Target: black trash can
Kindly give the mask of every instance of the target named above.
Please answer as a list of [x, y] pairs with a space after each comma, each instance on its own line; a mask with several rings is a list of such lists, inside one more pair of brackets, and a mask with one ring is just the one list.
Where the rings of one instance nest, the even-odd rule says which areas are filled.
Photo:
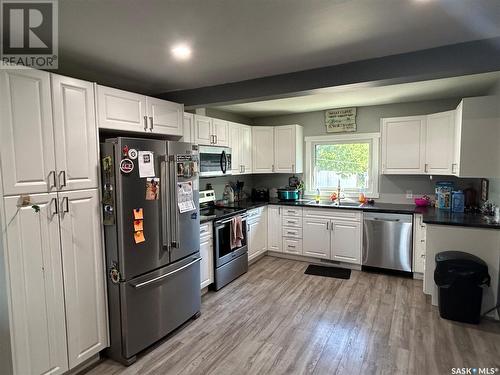
[[446, 251], [436, 254], [435, 258], [436, 264], [434, 275], [434, 280], [439, 289], [438, 295], [440, 316], [446, 319], [468, 323], [478, 324], [480, 319], [483, 289], [482, 286], [490, 286], [490, 278], [487, 265], [483, 260], [471, 254], [458, 251]]

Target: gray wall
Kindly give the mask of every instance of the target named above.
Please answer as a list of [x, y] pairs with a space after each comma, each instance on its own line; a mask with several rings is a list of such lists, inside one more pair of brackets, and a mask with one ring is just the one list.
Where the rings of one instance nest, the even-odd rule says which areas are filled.
[[[461, 100], [458, 98], [440, 100], [369, 106], [357, 108], [357, 133], [380, 132], [380, 118], [387, 117], [421, 115], [454, 109]], [[435, 176], [433, 181], [427, 176], [409, 176], [397, 175], [389, 176], [381, 175], [379, 187], [381, 201], [400, 202], [404, 203], [409, 202], [405, 197], [407, 190], [412, 190], [414, 195], [433, 194], [435, 181], [447, 180], [456, 181], [452, 178]], [[276, 116], [253, 118], [253, 125], [274, 125], [297, 124], [304, 126], [304, 136], [311, 136], [326, 135], [324, 120], [324, 111], [311, 112]], [[278, 182], [282, 183], [287, 179], [274, 176], [268, 180], [273, 183]], [[471, 181], [472, 185], [478, 183]], [[463, 182], [468, 185], [467, 181]]]
[[[500, 178], [496, 178], [494, 179], [490, 179], [489, 198], [490, 200], [495, 202], [498, 205], [500, 205]], [[500, 95], [500, 81], [498, 81], [491, 91], [490, 94], [495, 95]]]
[[216, 118], [228, 121], [235, 122], [243, 124], [251, 125], [252, 124], [252, 120], [248, 117], [236, 113], [228, 112], [212, 108], [206, 108], [206, 114], [207, 116]]

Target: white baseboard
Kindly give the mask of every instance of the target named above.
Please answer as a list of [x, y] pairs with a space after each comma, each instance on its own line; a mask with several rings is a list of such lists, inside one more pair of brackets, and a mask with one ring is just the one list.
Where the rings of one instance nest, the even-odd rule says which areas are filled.
[[324, 259], [315, 258], [313, 257], [303, 256], [290, 254], [271, 251], [267, 251], [267, 255], [270, 256], [287, 259], [300, 261], [319, 265], [336, 267], [345, 268], [356, 270], [361, 270], [361, 265], [355, 264], [346, 263]]

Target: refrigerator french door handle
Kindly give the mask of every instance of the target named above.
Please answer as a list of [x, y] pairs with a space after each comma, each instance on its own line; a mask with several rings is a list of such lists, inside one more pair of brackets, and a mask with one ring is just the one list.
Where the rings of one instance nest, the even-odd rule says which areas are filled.
[[164, 155], [161, 160], [160, 177], [161, 179], [160, 184], [161, 206], [161, 224], [162, 244], [164, 249], [168, 251], [169, 249], [169, 241], [167, 228], [170, 229], [168, 197], [170, 193], [169, 190], [169, 185], [167, 179], [167, 170], [168, 156]]
[[176, 201], [177, 180], [177, 176], [175, 168], [175, 157], [172, 155], [169, 156], [169, 178], [170, 182], [173, 182], [173, 191], [169, 192], [170, 215], [171, 233], [171, 239], [170, 246], [174, 248], [180, 248], [179, 222], [178, 211]]

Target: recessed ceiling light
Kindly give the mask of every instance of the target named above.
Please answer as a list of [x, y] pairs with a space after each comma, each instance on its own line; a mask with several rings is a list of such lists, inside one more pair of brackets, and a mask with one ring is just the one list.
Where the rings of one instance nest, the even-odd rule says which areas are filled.
[[192, 53], [191, 49], [188, 45], [184, 44], [177, 44], [172, 47], [171, 50], [173, 57], [179, 60], [186, 60], [190, 58]]

